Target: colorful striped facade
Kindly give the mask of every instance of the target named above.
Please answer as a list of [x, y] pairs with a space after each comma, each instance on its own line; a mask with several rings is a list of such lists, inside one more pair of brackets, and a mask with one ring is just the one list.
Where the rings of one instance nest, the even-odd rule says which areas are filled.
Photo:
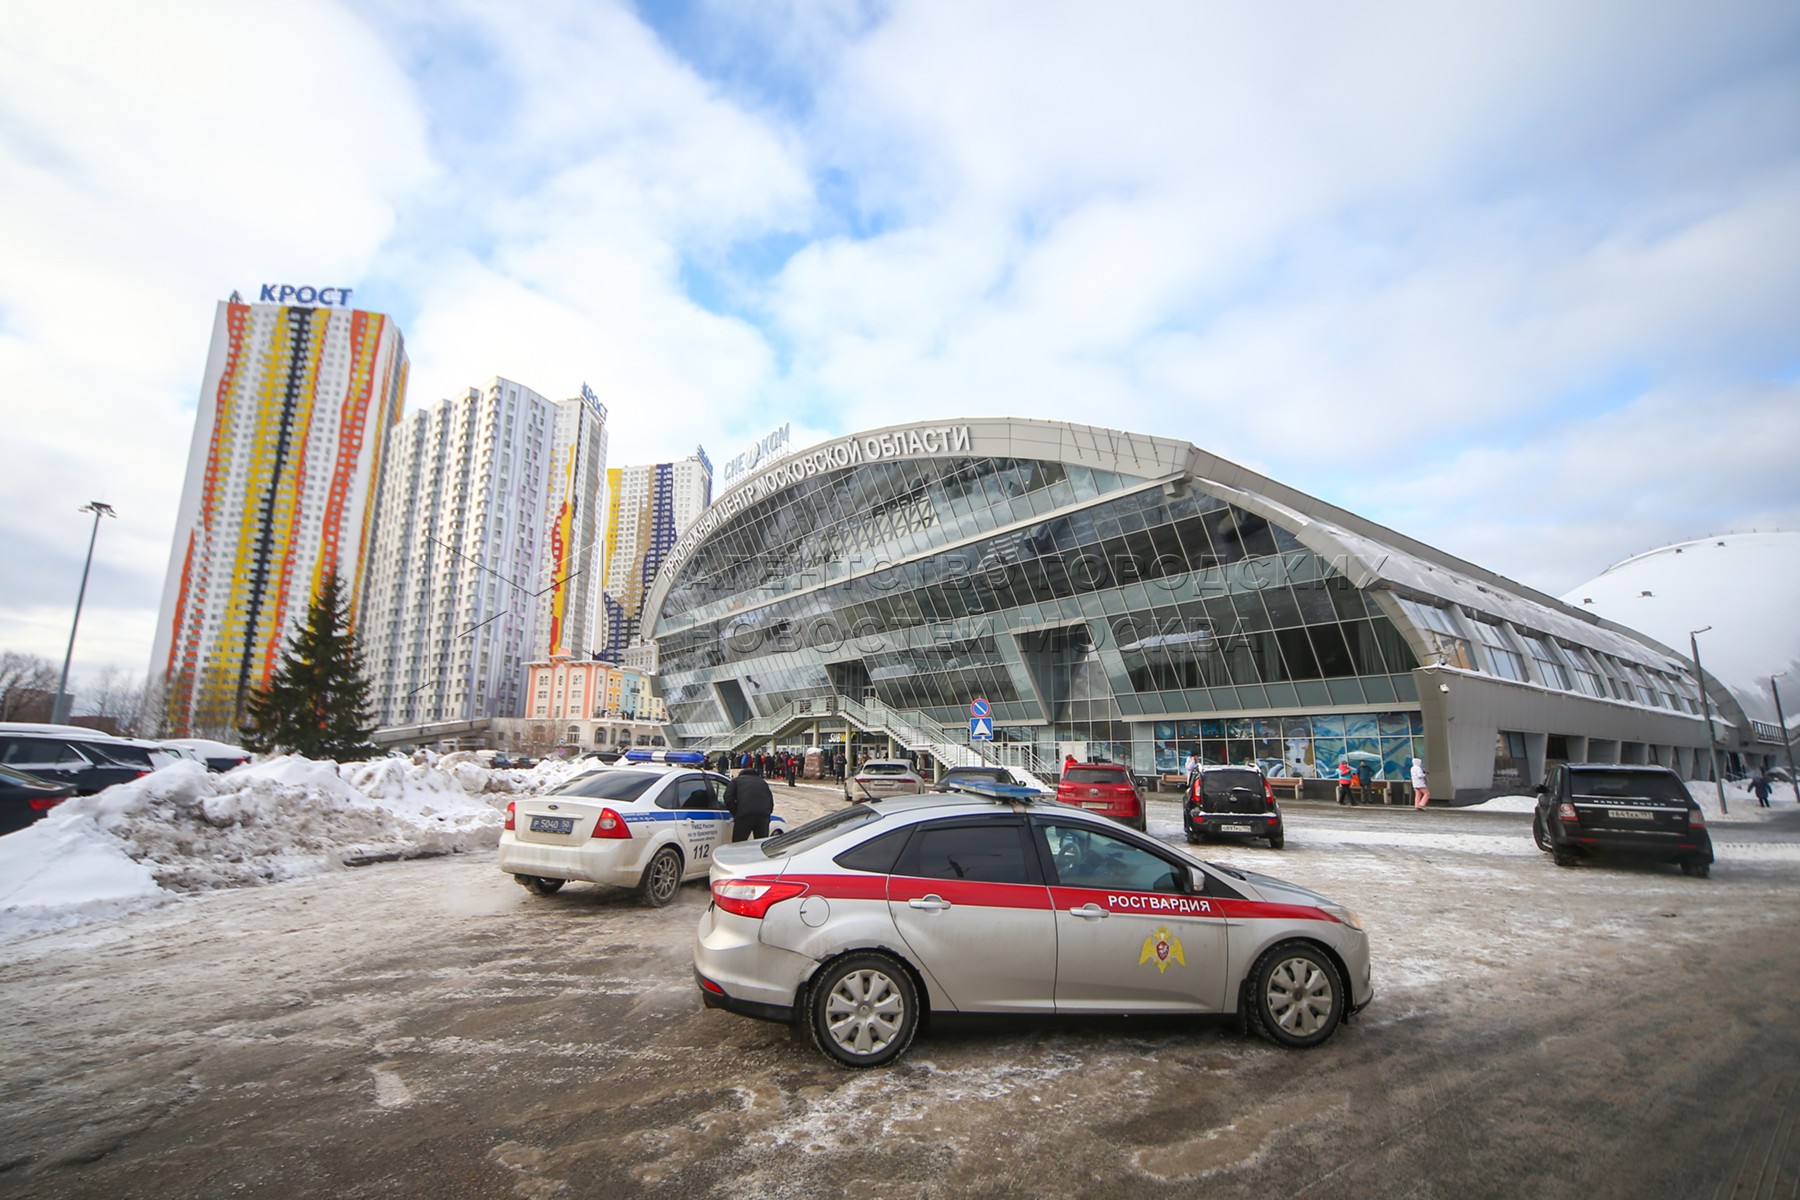
[[606, 580], [598, 632], [600, 640], [599, 657], [616, 663], [638, 642], [643, 606], [663, 561], [682, 532], [692, 525], [711, 502], [712, 467], [702, 448], [682, 461], [617, 468], [607, 471]]
[[401, 334], [389, 317], [365, 311], [223, 301], [218, 307], [159, 617], [150, 676], [164, 686], [168, 735], [236, 735], [252, 691], [265, 685], [326, 572], [336, 572], [347, 587], [355, 613], [360, 605], [377, 511], [377, 488], [386, 431], [399, 419], [408, 367]]

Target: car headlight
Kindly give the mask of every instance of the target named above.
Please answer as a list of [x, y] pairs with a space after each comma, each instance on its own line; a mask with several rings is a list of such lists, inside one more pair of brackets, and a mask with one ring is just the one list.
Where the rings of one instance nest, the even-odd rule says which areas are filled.
[[1359, 916], [1355, 911], [1343, 906], [1332, 904], [1321, 905], [1321, 910], [1343, 924], [1360, 932], [1364, 930]]

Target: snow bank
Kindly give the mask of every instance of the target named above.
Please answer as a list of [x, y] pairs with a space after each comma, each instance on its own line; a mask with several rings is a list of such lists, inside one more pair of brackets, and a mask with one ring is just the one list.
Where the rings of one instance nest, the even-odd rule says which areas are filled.
[[168, 901], [177, 894], [257, 884], [324, 872], [360, 862], [458, 852], [496, 845], [510, 794], [547, 790], [573, 771], [564, 763], [541, 771], [491, 771], [470, 753], [412, 761], [393, 757], [341, 765], [285, 755], [217, 775], [197, 763], [180, 761], [137, 781], [63, 803], [41, 822], [0, 839], [0, 941], [43, 929], [103, 919]]

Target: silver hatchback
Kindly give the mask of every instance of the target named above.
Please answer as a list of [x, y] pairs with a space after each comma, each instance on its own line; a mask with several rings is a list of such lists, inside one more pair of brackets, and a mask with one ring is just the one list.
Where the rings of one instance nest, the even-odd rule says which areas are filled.
[[710, 876], [713, 901], [699, 923], [694, 949], [697, 980], [707, 1006], [804, 1026], [823, 1053], [852, 1068], [888, 1064], [908, 1050], [924, 1013], [1113, 1014], [1239, 1014], [1251, 1028], [1284, 1047], [1316, 1046], [1373, 997], [1368, 940], [1355, 913], [1301, 887], [1197, 859], [1100, 816], [1064, 805], [955, 794], [927, 794], [850, 807], [764, 841], [716, 850]]

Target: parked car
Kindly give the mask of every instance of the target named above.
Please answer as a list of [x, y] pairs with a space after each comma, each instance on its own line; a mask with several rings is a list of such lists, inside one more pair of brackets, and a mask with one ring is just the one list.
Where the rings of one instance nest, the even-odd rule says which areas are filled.
[[1065, 768], [1059, 781], [1056, 798], [1063, 803], [1097, 812], [1142, 831], [1146, 829], [1147, 821], [1143, 792], [1123, 764], [1090, 762], [1070, 765]]
[[78, 794], [91, 794], [113, 785], [134, 780], [150, 773], [155, 768], [145, 750], [108, 737], [82, 738], [70, 735], [0, 730], [0, 763], [48, 781], [72, 785]]
[[32, 825], [77, 790], [72, 784], [47, 780], [8, 766], [0, 766], [0, 836]]
[[927, 790], [925, 782], [909, 763], [902, 760], [877, 760], [868, 760], [860, 766], [854, 778], [856, 793], [853, 798], [858, 800], [877, 799], [897, 795], [922, 793]]
[[223, 773], [248, 762], [251, 757], [251, 752], [239, 746], [203, 738], [166, 739], [166, 742], [187, 747], [196, 753], [212, 772]]
[[950, 768], [929, 790], [936, 792], [947, 792], [958, 791], [963, 784], [1008, 786], [1017, 783], [1010, 771], [1003, 767], [980, 765], [968, 765]]
[[1263, 771], [1257, 766], [1202, 766], [1183, 805], [1184, 830], [1189, 843], [1199, 843], [1218, 837], [1266, 838], [1273, 849], [1284, 847], [1284, 822], [1274, 794]]
[[1550, 853], [1558, 866], [1571, 867], [1595, 855], [1622, 855], [1678, 864], [1684, 873], [1705, 878], [1715, 857], [1703, 814], [1677, 775], [1666, 767], [1616, 764], [1571, 763], [1555, 766], [1537, 792], [1532, 833], [1539, 848]]
[[[499, 866], [535, 895], [548, 895], [572, 880], [636, 889], [645, 902], [656, 907], [671, 903], [684, 881], [705, 876], [714, 848], [731, 837], [732, 818], [722, 805], [727, 779], [711, 772], [659, 765], [631, 765], [603, 769], [598, 764], [547, 795], [521, 798], [509, 803], [499, 846]], [[786, 827], [781, 817], [773, 816], [771, 834]]]
[[930, 793], [851, 806], [767, 840], [720, 847], [713, 855], [710, 904], [700, 918], [694, 945], [696, 979], [705, 1005], [805, 1029], [821, 1052], [847, 1067], [875, 1067], [905, 1054], [927, 1014], [1097, 1015], [1124, 1014], [1236, 1015], [1252, 1030], [1286, 1048], [1314, 1047], [1372, 999], [1369, 943], [1355, 912], [1299, 886], [1201, 861], [1095, 814], [1052, 803]]

